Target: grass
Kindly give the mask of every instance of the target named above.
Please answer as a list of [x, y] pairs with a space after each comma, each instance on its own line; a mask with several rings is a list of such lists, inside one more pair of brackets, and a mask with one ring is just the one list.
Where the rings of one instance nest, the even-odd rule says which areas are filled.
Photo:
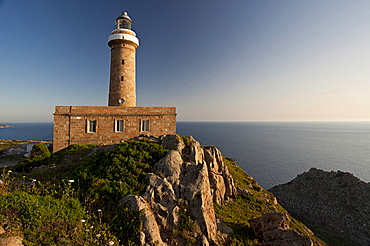
[[[245, 194], [239, 194], [234, 201], [226, 203], [222, 205], [215, 204], [216, 217], [223, 221], [232, 228], [234, 232], [231, 236], [232, 245], [256, 245], [258, 241], [254, 236], [250, 227], [248, 220], [262, 216], [265, 212], [282, 212], [289, 214], [285, 209], [278, 204], [274, 202], [274, 196], [269, 192], [261, 188], [253, 178], [246, 173], [238, 166], [236, 164], [234, 160], [226, 157], [224, 161], [234, 179], [235, 185], [238, 188], [247, 190]], [[288, 223], [290, 228], [295, 230], [304, 235], [310, 236], [314, 243], [314, 245], [325, 245], [324, 243], [315, 237], [311, 236], [306, 227], [299, 221], [293, 218]]]
[[[132, 141], [113, 146], [110, 151], [101, 151], [94, 145], [73, 145], [50, 156], [38, 154], [44, 158], [40, 159], [36, 155], [24, 160], [22, 165], [13, 167], [14, 170], [24, 171], [20, 174], [14, 174], [9, 168], [3, 168], [0, 178], [3, 183], [0, 187], [0, 211], [4, 211], [0, 218], [0, 224], [6, 224], [7, 233], [0, 236], [18, 235], [24, 237], [24, 245], [106, 245], [110, 242], [116, 245], [136, 245], [137, 233], [141, 230], [140, 211], [135, 211], [117, 206], [117, 202], [127, 194], [139, 194], [143, 192], [146, 186], [146, 173], [152, 171], [152, 166], [167, 153], [160, 144], [143, 141]], [[45, 168], [37, 172], [27, 173], [28, 169], [23, 167], [34, 167], [44, 164]]]

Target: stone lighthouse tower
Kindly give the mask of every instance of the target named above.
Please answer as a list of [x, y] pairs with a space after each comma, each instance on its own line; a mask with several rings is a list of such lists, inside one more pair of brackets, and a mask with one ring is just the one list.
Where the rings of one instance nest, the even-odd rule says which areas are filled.
[[53, 152], [58, 151], [72, 144], [89, 144], [93, 143], [106, 144], [113, 144], [128, 140], [138, 136], [143, 135], [158, 137], [169, 134], [173, 135], [176, 134], [176, 107], [136, 107], [136, 50], [139, 46], [139, 41], [134, 31], [131, 30], [132, 21], [125, 11], [116, 19], [115, 27], [108, 39], [108, 44], [111, 49], [110, 78], [109, 94], [108, 99], [108, 106], [55, 106], [54, 118]]
[[131, 30], [132, 21], [127, 12], [123, 12], [116, 20], [115, 27], [108, 39], [108, 44], [111, 49], [110, 79], [108, 106], [136, 107], [136, 50], [139, 46], [139, 42], [135, 32]]

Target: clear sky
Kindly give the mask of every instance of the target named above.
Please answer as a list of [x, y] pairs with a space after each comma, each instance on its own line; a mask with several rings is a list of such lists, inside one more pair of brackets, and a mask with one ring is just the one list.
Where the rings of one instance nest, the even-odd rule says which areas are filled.
[[133, 21], [133, 28], [140, 40], [140, 46], [137, 52], [137, 106], [177, 106], [178, 121], [256, 121], [279, 120], [370, 120], [370, 1], [341, 0], [331, 1], [313, 0], [301, 1], [291, 0], [267, 1], [232, 0], [159, 0], [155, 1], [133, 0], [76, 0], [72, 1], [28, 0], [0, 0], [0, 123], [23, 122], [52, 122], [55, 105], [107, 105], [110, 54], [107, 39], [114, 27], [115, 17], [126, 10]]

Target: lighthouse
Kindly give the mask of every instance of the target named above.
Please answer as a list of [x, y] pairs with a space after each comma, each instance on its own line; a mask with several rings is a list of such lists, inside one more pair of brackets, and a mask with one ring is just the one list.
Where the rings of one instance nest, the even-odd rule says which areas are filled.
[[131, 18], [128, 16], [127, 12], [124, 12], [116, 18], [115, 27], [108, 39], [108, 44], [111, 49], [110, 76], [110, 80], [108, 100], [108, 106], [136, 107], [136, 50], [139, 46], [139, 42], [135, 32], [131, 30], [132, 22]]
[[136, 50], [139, 46], [139, 41], [134, 31], [131, 31], [132, 21], [126, 12], [124, 12], [116, 18], [115, 27], [108, 39], [108, 44], [111, 49], [110, 74], [110, 80], [108, 100], [108, 106], [56, 106], [54, 113], [54, 123], [53, 152], [58, 151], [72, 144], [90, 144], [94, 143], [103, 144], [113, 144], [122, 142], [143, 135], [159, 137], [169, 134], [173, 135], [176, 134], [176, 107], [136, 107]]

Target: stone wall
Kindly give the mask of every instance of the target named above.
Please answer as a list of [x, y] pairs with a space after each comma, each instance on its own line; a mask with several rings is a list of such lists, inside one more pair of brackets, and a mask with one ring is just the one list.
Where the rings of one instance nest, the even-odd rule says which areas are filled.
[[[85, 144], [96, 143], [109, 144], [118, 143], [143, 134], [157, 137], [168, 134], [176, 134], [176, 107], [134, 107], [106, 106], [56, 106], [54, 116], [54, 130], [53, 153], [66, 147], [71, 144]], [[116, 132], [115, 125], [115, 120], [124, 120], [124, 130], [121, 132]], [[88, 132], [88, 120], [96, 120], [96, 132]], [[141, 120], [149, 120], [149, 131], [141, 131]]]

